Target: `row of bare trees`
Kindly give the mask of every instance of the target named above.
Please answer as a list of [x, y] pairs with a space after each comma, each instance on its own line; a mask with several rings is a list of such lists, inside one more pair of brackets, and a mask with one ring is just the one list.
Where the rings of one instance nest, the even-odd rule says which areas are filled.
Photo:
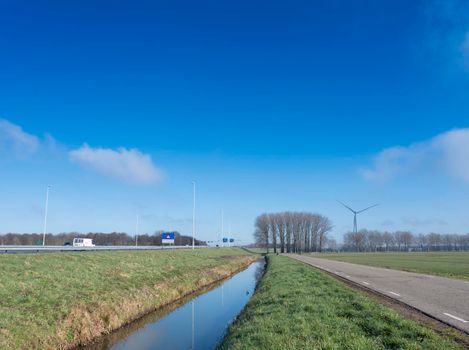
[[[46, 245], [63, 245], [67, 242], [72, 242], [74, 238], [91, 238], [96, 245], [104, 246], [135, 245], [135, 236], [132, 236], [126, 233], [117, 232], [107, 233], [91, 233], [67, 232], [69, 233], [49, 234], [46, 235]], [[7, 233], [9, 234], [0, 235], [0, 245], [37, 245], [42, 244], [43, 235], [36, 233], [26, 233], [22, 234], [14, 233]], [[152, 234], [142, 234], [138, 236], [138, 245], [147, 246], [162, 245], [161, 235], [164, 231], [157, 231]], [[178, 232], [175, 232], [175, 245], [192, 245], [192, 237], [182, 235]], [[205, 245], [206, 243], [195, 239], [195, 245]]]
[[272, 247], [275, 254], [279, 248], [281, 253], [288, 252], [304, 252], [321, 251], [326, 248], [328, 242], [328, 234], [333, 227], [331, 221], [323, 215], [306, 212], [282, 212], [278, 213], [265, 213], [258, 216], [255, 220], [255, 228], [254, 237], [257, 245], [268, 248]]
[[469, 250], [469, 234], [457, 235], [459, 234], [440, 234], [436, 233], [422, 234], [414, 234], [408, 231], [384, 232], [373, 230], [361, 230], [357, 232], [349, 232], [344, 235], [344, 244], [341, 250], [363, 252], [386, 251], [407, 251], [411, 250], [426, 251], [438, 251], [443, 250], [447, 251], [460, 250]]

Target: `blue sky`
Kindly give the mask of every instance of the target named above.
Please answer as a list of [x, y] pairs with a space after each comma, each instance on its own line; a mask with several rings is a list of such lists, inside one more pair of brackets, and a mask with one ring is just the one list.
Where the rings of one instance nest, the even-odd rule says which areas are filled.
[[333, 235], [339, 239], [352, 225], [352, 217], [334, 201], [339, 198], [357, 209], [378, 202], [383, 204], [359, 218], [359, 227], [386, 230], [408, 229], [417, 232], [469, 232], [469, 222], [469, 6], [463, 1], [204, 1], [196, 2], [174, 1], [3, 1], [0, 5], [0, 119], [0, 232], [41, 232], [46, 184], [51, 184], [49, 231], [134, 231], [136, 214], [141, 216], [141, 231], [152, 232], [158, 228], [191, 233], [191, 180], [198, 181], [198, 230], [202, 239], [215, 239], [219, 236], [221, 208], [225, 214], [225, 230], [244, 241], [251, 241], [254, 217], [264, 211], [301, 210], [319, 212], [330, 217], [335, 225]]

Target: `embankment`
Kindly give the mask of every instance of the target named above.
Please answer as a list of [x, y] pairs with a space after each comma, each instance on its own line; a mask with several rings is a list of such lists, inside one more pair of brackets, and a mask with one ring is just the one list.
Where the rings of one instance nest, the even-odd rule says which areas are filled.
[[4, 255], [0, 256], [0, 349], [67, 349], [92, 342], [96, 338], [119, 328], [146, 314], [224, 278], [245, 267], [259, 257], [237, 248], [226, 248], [222, 249], [212, 249], [169, 251], [96, 252]]
[[457, 343], [451, 336], [441, 335], [415, 321], [404, 318], [393, 310], [382, 305], [322, 272], [304, 264], [284, 256], [269, 256], [267, 270], [256, 291], [244, 310], [230, 329], [220, 348], [229, 350], [244, 349], [356, 349], [463, 349], [466, 345]]

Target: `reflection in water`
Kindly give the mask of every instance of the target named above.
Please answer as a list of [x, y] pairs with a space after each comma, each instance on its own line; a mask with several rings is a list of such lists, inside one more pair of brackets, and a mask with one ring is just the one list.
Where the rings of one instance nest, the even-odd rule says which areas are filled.
[[[116, 350], [129, 349], [196, 349], [201, 350], [214, 349], [223, 337], [226, 330], [233, 320], [241, 311], [253, 293], [258, 279], [262, 276], [263, 262], [256, 262], [246, 269], [205, 293], [185, 300], [178, 304], [154, 313], [107, 337], [100, 343], [88, 348], [90, 350], [97, 350], [112, 349]], [[221, 306], [220, 303], [220, 292], [221, 294]]]
[[192, 338], [191, 349], [195, 349], [195, 341], [194, 343], [195, 335], [195, 315], [194, 317], [195, 312], [194, 305], [194, 301], [192, 301], [192, 334]]

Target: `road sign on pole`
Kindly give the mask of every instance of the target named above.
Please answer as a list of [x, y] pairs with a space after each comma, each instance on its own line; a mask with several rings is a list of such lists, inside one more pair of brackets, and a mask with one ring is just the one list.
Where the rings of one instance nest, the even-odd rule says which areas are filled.
[[174, 244], [174, 239], [175, 235], [174, 232], [168, 232], [166, 233], [162, 233], [162, 244]]

